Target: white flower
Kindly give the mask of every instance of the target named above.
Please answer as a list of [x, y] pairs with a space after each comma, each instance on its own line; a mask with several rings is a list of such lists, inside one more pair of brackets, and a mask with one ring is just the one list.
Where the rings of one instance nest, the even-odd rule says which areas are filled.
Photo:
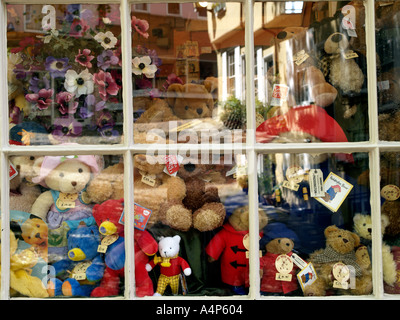
[[80, 74], [73, 70], [68, 70], [65, 75], [65, 79], [64, 86], [67, 91], [71, 93], [75, 93], [76, 97], [79, 97], [80, 95], [89, 94], [93, 93], [94, 89], [93, 75], [88, 72], [88, 69], [84, 69]]
[[100, 32], [95, 35], [94, 39], [100, 43], [103, 47], [103, 48], [108, 49], [114, 48], [118, 40], [117, 39], [112, 32], [108, 31], [106, 33]]
[[142, 57], [135, 57], [132, 61], [132, 71], [135, 75], [139, 75], [143, 74], [148, 78], [153, 78], [157, 70], [157, 66], [152, 64], [151, 63], [151, 58], [148, 56], [144, 56]]

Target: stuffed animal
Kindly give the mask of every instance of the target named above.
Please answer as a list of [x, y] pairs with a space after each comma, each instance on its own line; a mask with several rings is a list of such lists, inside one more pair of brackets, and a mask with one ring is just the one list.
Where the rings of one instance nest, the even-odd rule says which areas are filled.
[[[246, 286], [248, 283], [248, 271], [249, 261], [247, 256], [248, 252], [249, 215], [249, 210], [248, 206], [238, 207], [229, 217], [228, 220], [216, 234], [207, 245], [205, 251], [209, 258], [210, 263], [220, 259], [221, 281], [231, 289], [234, 294], [246, 294]], [[268, 216], [264, 210], [258, 209], [260, 237], [263, 235], [262, 229], [268, 224]]]
[[[354, 232], [359, 235], [361, 244], [367, 248], [368, 252], [368, 258], [372, 257], [372, 220], [370, 215], [357, 213], [353, 216], [354, 228]], [[382, 247], [383, 275], [383, 278], [386, 285], [393, 286], [396, 280], [396, 265], [393, 254], [389, 245], [383, 240]], [[385, 233], [385, 229], [389, 223], [389, 218], [385, 215], [381, 215], [381, 223], [382, 237]]]
[[[32, 276], [32, 268], [37, 264], [39, 257], [34, 248], [30, 247], [24, 250], [18, 251], [18, 240], [12, 230], [10, 230], [10, 289], [20, 295], [38, 298], [45, 298], [49, 296], [42, 282], [38, 277]], [[0, 249], [0, 255], [1, 253], [1, 247]]]
[[36, 218], [30, 218], [32, 219], [27, 219], [22, 223], [21, 228], [21, 235], [24, 240], [27, 244], [30, 244], [40, 258], [47, 262], [48, 258], [48, 228], [46, 224], [42, 219]]
[[400, 115], [400, 111], [395, 110], [389, 113], [382, 113], [378, 115], [378, 122], [379, 128], [378, 126], [379, 134], [379, 139], [383, 141], [398, 141], [400, 140], [399, 127]]
[[263, 229], [264, 233], [263, 240], [267, 242], [266, 247], [266, 254], [260, 259], [261, 279], [261, 295], [292, 295], [297, 293], [299, 287], [296, 275], [298, 270], [298, 268], [291, 258], [294, 246], [294, 242], [297, 237], [295, 233], [289, 229], [282, 223], [275, 222], [269, 224]]
[[[103, 247], [105, 252], [105, 261], [106, 267], [103, 278], [99, 286], [94, 289], [91, 294], [92, 297], [101, 297], [118, 295], [120, 292], [120, 282], [124, 277], [125, 254], [124, 231], [124, 226], [121, 222], [121, 217], [124, 211], [124, 199], [118, 200], [110, 199], [101, 204], [96, 204], [93, 209], [93, 215], [99, 228], [99, 232], [104, 236], [101, 247]], [[152, 282], [145, 268], [146, 263], [149, 261], [149, 257], [153, 255], [157, 252], [158, 247], [157, 243], [147, 230], [143, 230], [135, 229], [134, 235], [135, 265], [135, 278], [136, 296], [140, 297], [153, 295], [154, 293]]]
[[[98, 286], [103, 276], [105, 267], [103, 255], [97, 251], [101, 241], [97, 225], [88, 226], [82, 221], [76, 228], [68, 232], [68, 258], [58, 261], [52, 265], [56, 277], [50, 279], [47, 285], [48, 292], [50, 296], [57, 296], [61, 295], [68, 296], [89, 296], [96, 286]], [[59, 278], [65, 278], [65, 275], [68, 275], [64, 281]]]
[[68, 231], [76, 228], [81, 221], [84, 221], [88, 226], [95, 225], [95, 221], [92, 215], [92, 207], [85, 191], [86, 186], [92, 178], [92, 174], [98, 172], [98, 163], [95, 156], [87, 155], [79, 155], [77, 156], [47, 156], [37, 159], [40, 164], [39, 175], [32, 179], [34, 183], [37, 183], [48, 189], [39, 196], [32, 206], [31, 213], [42, 219], [47, 223], [49, 230], [49, 262], [53, 262], [66, 257], [67, 245], [65, 236]]
[[179, 234], [172, 237], [161, 237], [158, 244], [158, 249], [160, 256], [156, 256], [146, 265], [146, 269], [149, 273], [156, 265], [160, 265], [160, 276], [158, 280], [157, 289], [154, 295], [157, 296], [162, 296], [169, 285], [173, 294], [177, 295], [179, 291], [179, 287], [180, 277], [189, 276], [191, 275], [192, 271], [186, 260], [179, 256], [180, 246], [180, 238]]
[[188, 84], [172, 83], [167, 90], [167, 101], [176, 116], [181, 119], [195, 119], [211, 117], [214, 109], [214, 100], [210, 91], [212, 87], [203, 84], [187, 83]]
[[181, 119], [175, 115], [165, 99], [158, 98], [153, 100], [147, 108], [135, 122], [135, 125], [149, 123], [156, 123], [172, 121], [177, 121]]
[[192, 227], [203, 232], [210, 231], [222, 226], [226, 214], [224, 205], [222, 204], [218, 195], [218, 189], [211, 183], [206, 183], [203, 179], [207, 169], [205, 165], [197, 164], [186, 162], [180, 166], [176, 175], [184, 180], [186, 192], [184, 198], [180, 200], [176, 198], [163, 204], [160, 211], [160, 221], [165, 224], [177, 230], [183, 231], [187, 231]]
[[323, 296], [327, 294], [342, 294], [367, 295], [372, 292], [372, 277], [370, 269], [366, 267], [364, 254], [366, 250], [357, 252], [356, 251], [360, 243], [360, 239], [358, 235], [348, 230], [338, 228], [337, 226], [331, 225], [326, 228], [324, 232], [326, 240], [326, 248], [318, 250], [310, 254], [309, 260], [313, 265], [316, 271], [318, 278], [310, 285], [305, 288], [304, 295], [309, 296]]

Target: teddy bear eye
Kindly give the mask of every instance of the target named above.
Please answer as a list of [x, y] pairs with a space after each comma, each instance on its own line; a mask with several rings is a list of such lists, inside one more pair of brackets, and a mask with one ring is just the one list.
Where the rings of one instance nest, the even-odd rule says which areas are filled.
[[64, 177], [64, 174], [61, 172], [59, 175], [60, 177]]
[[80, 167], [78, 170], [79, 173], [82, 173], [83, 171], [82, 167], [81, 169]]
[[38, 224], [35, 226], [38, 228], [40, 228], [40, 225]]
[[190, 108], [187, 106], [185, 106], [185, 110], [188, 110]]
[[31, 161], [35, 159], [35, 158], [36, 157], [32, 156], [29, 158]]

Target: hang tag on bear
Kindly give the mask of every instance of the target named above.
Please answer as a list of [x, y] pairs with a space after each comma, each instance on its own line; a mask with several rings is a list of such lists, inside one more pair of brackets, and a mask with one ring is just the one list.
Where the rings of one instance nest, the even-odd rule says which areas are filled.
[[16, 176], [18, 175], [18, 172], [13, 164], [10, 161], [9, 168], [9, 179], [11, 180]]
[[166, 165], [164, 169], [164, 172], [172, 176], [176, 176], [177, 172], [178, 171], [180, 167], [180, 163], [182, 162], [183, 158], [182, 156], [178, 155], [177, 156], [173, 155], [166, 155], [165, 158]]
[[139, 172], [142, 176], [142, 177], [141, 181], [146, 184], [150, 186], [154, 187], [156, 183], [156, 175], [152, 174], [146, 174], [145, 172], [139, 171]]
[[309, 173], [309, 177], [310, 193], [311, 197], [323, 197], [325, 194], [323, 187], [323, 174], [321, 169], [311, 169]]
[[293, 60], [298, 66], [305, 62], [309, 57], [309, 55], [304, 51], [306, 50], [302, 50], [298, 52], [293, 56]]
[[118, 234], [113, 234], [105, 237], [101, 240], [101, 244], [98, 247], [97, 252], [101, 253], [105, 253], [110, 245], [114, 243], [114, 242], [118, 240], [119, 236]]
[[382, 188], [381, 191], [381, 196], [385, 199], [390, 201], [394, 201], [398, 199], [400, 196], [400, 188], [395, 185], [390, 184], [392, 185], [387, 185]]
[[89, 267], [91, 264], [90, 260], [85, 262], [82, 262], [77, 264], [73, 269], [71, 272], [71, 277], [76, 280], [80, 281], [81, 280], [85, 280], [86, 278], [86, 272]]
[[58, 198], [56, 202], [56, 206], [61, 210], [63, 210], [75, 208], [75, 201], [78, 197], [78, 194], [64, 193], [60, 193]]
[[333, 282], [333, 287], [336, 288], [343, 289], [347, 290], [349, 287], [348, 281], [350, 278], [350, 271], [348, 267], [348, 266], [343, 263], [340, 262], [335, 264], [332, 268], [332, 273], [335, 280]]
[[278, 272], [277, 272], [275, 276], [275, 280], [281, 281], [285, 281], [289, 282], [292, 280], [292, 276], [291, 272], [293, 269], [293, 265], [294, 267], [293, 261], [291, 257], [285, 254], [281, 254], [276, 258], [275, 263], [275, 267]]

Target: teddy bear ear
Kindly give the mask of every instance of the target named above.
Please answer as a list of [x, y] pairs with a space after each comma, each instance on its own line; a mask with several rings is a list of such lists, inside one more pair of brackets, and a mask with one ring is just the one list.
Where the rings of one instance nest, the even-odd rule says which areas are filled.
[[173, 239], [178, 245], [180, 243], [181, 237], [179, 235], [175, 235], [173, 238]]
[[36, 158], [32, 166], [33, 177], [39, 176], [40, 171], [42, 163], [43, 163], [44, 159], [44, 157], [43, 156]]
[[332, 226], [329, 226], [325, 229], [324, 234], [326, 238], [328, 238], [330, 234], [337, 231], [338, 229], [338, 227], [334, 225], [330, 225]]
[[175, 105], [175, 101], [177, 97], [178, 98], [184, 90], [184, 86], [183, 85], [178, 83], [174, 83], [169, 86], [167, 90], [167, 99], [166, 99], [169, 105], [171, 106]]
[[355, 233], [351, 232], [351, 234], [355, 242], [354, 247], [358, 247], [360, 244], [360, 237]]

